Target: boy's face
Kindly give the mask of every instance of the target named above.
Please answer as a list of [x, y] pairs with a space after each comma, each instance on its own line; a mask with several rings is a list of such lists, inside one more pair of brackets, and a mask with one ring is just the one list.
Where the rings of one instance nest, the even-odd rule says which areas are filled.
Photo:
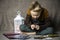
[[41, 10], [40, 12], [41, 9], [38, 5], [36, 8], [30, 11], [31, 13], [32, 18], [38, 18], [40, 15]]

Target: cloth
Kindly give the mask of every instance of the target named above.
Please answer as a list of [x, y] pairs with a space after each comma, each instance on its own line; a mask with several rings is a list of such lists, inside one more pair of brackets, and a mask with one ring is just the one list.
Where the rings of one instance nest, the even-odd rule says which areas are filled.
[[45, 9], [43, 7], [40, 15], [38, 19], [36, 20], [32, 18], [32, 16], [27, 14], [26, 17], [25, 22], [24, 20], [24, 25], [27, 25], [27, 27], [31, 27], [32, 24], [38, 24], [40, 26], [40, 30], [43, 30], [47, 28], [47, 27], [51, 27], [50, 23], [51, 25], [50, 20], [48, 16], [48, 11]]
[[33, 30], [25, 25], [21, 25], [20, 28], [21, 31], [24, 32], [36, 32], [37, 35], [41, 35], [52, 34], [53, 32], [53, 28], [52, 27], [48, 27], [45, 29], [41, 31], [39, 31]]

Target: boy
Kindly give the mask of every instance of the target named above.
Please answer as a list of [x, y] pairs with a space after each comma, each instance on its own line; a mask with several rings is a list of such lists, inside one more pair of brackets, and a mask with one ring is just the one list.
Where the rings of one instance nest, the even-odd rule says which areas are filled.
[[23, 32], [36, 32], [37, 35], [41, 35], [52, 34], [53, 33], [53, 29], [50, 24], [50, 21], [48, 15], [48, 11], [46, 9], [42, 8], [40, 4], [36, 1], [34, 2], [32, 2], [32, 4], [29, 9], [25, 20], [24, 25], [22, 25], [20, 26], [20, 30]]

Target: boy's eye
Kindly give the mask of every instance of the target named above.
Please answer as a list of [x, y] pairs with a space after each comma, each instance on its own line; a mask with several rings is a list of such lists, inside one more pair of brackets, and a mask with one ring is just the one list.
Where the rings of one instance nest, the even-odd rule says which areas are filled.
[[34, 12], [40, 12], [42, 10], [40, 9], [38, 10], [34, 10]]
[[41, 10], [34, 10], [34, 12], [39, 12]]

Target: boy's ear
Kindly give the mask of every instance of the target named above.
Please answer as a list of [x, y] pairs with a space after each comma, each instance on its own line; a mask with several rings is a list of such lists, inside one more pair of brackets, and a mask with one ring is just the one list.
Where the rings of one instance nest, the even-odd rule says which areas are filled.
[[27, 11], [27, 15], [31, 15], [30, 11], [32, 10], [28, 9]]

